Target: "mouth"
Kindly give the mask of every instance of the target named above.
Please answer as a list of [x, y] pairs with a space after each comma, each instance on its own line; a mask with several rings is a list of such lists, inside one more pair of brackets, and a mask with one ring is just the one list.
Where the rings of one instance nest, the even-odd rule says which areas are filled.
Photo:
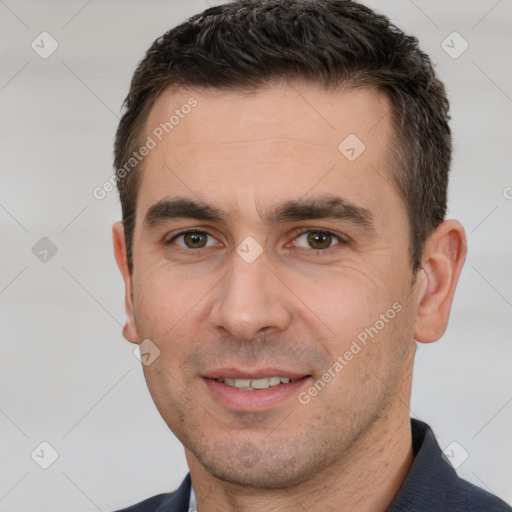
[[292, 379], [288, 377], [272, 376], [273, 377], [256, 378], [252, 379], [238, 378], [220, 378], [214, 379], [218, 382], [226, 384], [228, 386], [247, 391], [253, 391], [266, 389], [284, 384], [288, 384], [300, 379]]
[[252, 412], [270, 410], [292, 397], [298, 395], [302, 387], [309, 383], [312, 375], [295, 373], [277, 369], [269, 369], [246, 372], [230, 369], [215, 371], [202, 379], [213, 399], [224, 408], [232, 411], [245, 412]]

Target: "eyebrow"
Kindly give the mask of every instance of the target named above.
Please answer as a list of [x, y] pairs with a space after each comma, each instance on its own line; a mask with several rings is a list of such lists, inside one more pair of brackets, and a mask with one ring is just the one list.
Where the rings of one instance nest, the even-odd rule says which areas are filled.
[[[329, 196], [306, 200], [288, 201], [276, 206], [264, 215], [265, 224], [272, 225], [287, 221], [298, 221], [310, 219], [331, 219], [347, 221], [370, 231], [374, 231], [374, 218], [369, 210], [354, 204], [339, 196]], [[168, 220], [184, 218], [227, 224], [230, 216], [226, 211], [208, 204], [187, 198], [168, 198], [160, 201], [149, 208], [146, 214], [144, 223], [147, 228], [152, 228]]]

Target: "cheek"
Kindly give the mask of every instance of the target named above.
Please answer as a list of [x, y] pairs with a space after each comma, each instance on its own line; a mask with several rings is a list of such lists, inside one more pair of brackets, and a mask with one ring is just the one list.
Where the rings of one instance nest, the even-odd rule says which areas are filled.
[[186, 370], [183, 366], [192, 349], [199, 343], [204, 343], [213, 337], [208, 321], [212, 298], [215, 291], [214, 286], [218, 279], [187, 279], [173, 271], [168, 262], [151, 267], [134, 277], [134, 301], [135, 321], [140, 339], [150, 339], [158, 348], [160, 352], [157, 360], [149, 366], [144, 367], [146, 378], [156, 390], [166, 388], [165, 382], [169, 381], [170, 389], [176, 388], [173, 378], [180, 375], [188, 381], [191, 380], [189, 375], [181, 374]]
[[193, 310], [200, 302], [205, 293], [205, 283], [181, 278], [174, 273], [168, 263], [164, 262], [143, 268], [139, 267], [139, 271], [134, 274], [134, 283], [133, 287], [135, 316], [137, 325], [143, 335], [159, 337], [166, 333], [171, 333], [188, 315], [193, 314]]
[[335, 348], [341, 349], [345, 343], [354, 340], [360, 332], [372, 325], [379, 319], [379, 315], [385, 313], [394, 303], [398, 294], [392, 290], [389, 282], [385, 282], [376, 276], [363, 273], [359, 270], [354, 270], [345, 268], [336, 275], [332, 275], [323, 279], [305, 280], [301, 283], [297, 282], [297, 294], [309, 308], [303, 310], [305, 315], [310, 315], [310, 319], [303, 318], [303, 322], [310, 324], [315, 318], [330, 332]]

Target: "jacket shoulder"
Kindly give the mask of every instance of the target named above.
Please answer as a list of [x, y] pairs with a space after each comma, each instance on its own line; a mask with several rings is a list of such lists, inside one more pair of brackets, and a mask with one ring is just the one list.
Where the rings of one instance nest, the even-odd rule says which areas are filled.
[[116, 512], [187, 512], [188, 508], [191, 489], [191, 483], [190, 474], [187, 475], [177, 490], [173, 492], [161, 494], [154, 496], [129, 507]]
[[494, 495], [487, 492], [479, 487], [472, 484], [466, 480], [460, 479], [461, 489], [468, 505], [468, 512], [512, 512], [512, 507], [502, 500]]

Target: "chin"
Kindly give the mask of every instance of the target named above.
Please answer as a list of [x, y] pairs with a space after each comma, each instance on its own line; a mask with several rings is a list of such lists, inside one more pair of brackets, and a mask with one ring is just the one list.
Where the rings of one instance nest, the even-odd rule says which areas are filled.
[[193, 453], [206, 471], [219, 480], [235, 485], [260, 489], [280, 489], [293, 487], [313, 478], [331, 462], [327, 458], [313, 457], [309, 450], [293, 449], [283, 450], [284, 446], [279, 450], [274, 447], [262, 449], [249, 441], [237, 446], [234, 442], [228, 447], [204, 453]]
[[252, 468], [227, 466], [219, 467], [218, 465], [209, 467], [203, 464], [206, 470], [213, 476], [219, 480], [234, 485], [259, 489], [278, 489], [289, 488], [298, 485], [307, 480], [307, 475], [299, 475], [293, 471], [283, 471], [283, 468], [273, 464], [271, 469], [265, 465]]

